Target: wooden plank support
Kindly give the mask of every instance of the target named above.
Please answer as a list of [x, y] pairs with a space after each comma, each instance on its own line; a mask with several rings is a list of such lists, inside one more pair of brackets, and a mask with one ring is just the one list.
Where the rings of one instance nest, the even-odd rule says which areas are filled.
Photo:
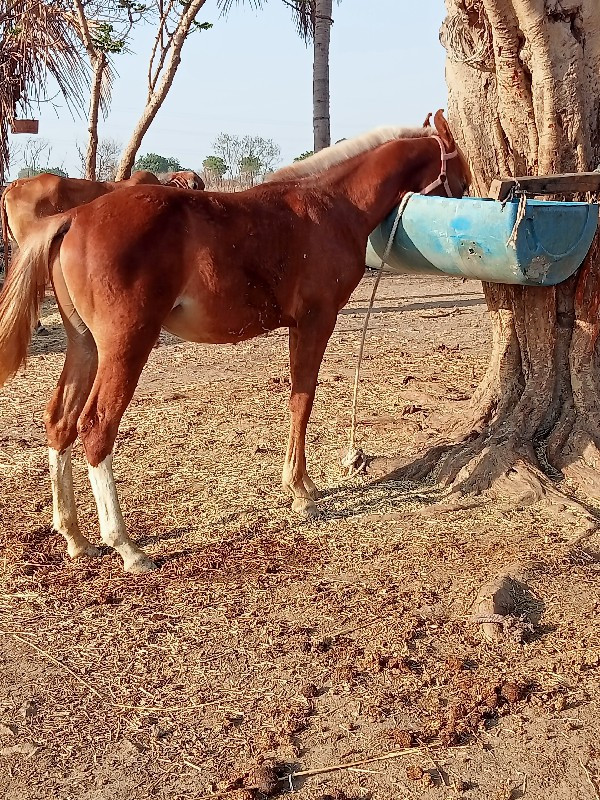
[[496, 200], [503, 201], [509, 197], [512, 190], [519, 188], [528, 194], [535, 195], [573, 193], [591, 192], [595, 193], [600, 191], [600, 172], [561, 174], [531, 177], [510, 177], [493, 180], [489, 190], [489, 197]]

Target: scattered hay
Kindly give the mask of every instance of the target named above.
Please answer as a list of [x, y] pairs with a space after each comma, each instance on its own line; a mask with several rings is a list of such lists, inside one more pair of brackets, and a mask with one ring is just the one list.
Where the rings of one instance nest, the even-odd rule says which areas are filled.
[[[51, 506], [42, 420], [42, 404], [59, 372], [64, 344], [54, 312], [43, 315], [52, 335], [35, 341], [30, 365], [0, 397], [1, 553], [0, 747], [35, 745], [35, 757], [13, 751], [4, 757], [0, 795], [13, 780], [22, 795], [39, 784], [47, 796], [83, 798], [95, 784], [108, 797], [211, 798], [221, 781], [242, 782], [227, 792], [226, 800], [255, 799], [268, 784], [251, 770], [266, 763], [295, 776], [341, 764], [340, 770], [310, 775], [313, 796], [396, 798], [407, 766], [418, 765], [423, 783], [439, 780], [429, 754], [454, 764], [464, 745], [475, 760], [505, 719], [515, 728], [525, 710], [575, 719], [597, 691], [600, 645], [596, 623], [598, 548], [593, 536], [577, 549], [573, 520], [551, 523], [545, 512], [466, 504], [443, 514], [431, 510], [444, 496], [433, 485], [396, 481], [392, 465], [400, 452], [405, 460], [425, 445], [438, 417], [456, 409], [460, 392], [474, 387], [486, 361], [477, 305], [424, 331], [421, 311], [457, 301], [453, 283], [422, 284], [413, 302], [399, 301], [409, 283], [386, 280], [380, 311], [374, 314], [361, 390], [360, 447], [379, 456], [371, 473], [344, 482], [338, 462], [350, 415], [350, 388], [360, 319], [354, 317], [366, 287], [343, 315], [324, 363], [308, 440], [309, 469], [324, 492], [321, 518], [307, 523], [293, 516], [278, 483], [287, 433], [287, 343], [280, 333], [232, 348], [196, 347], [162, 337], [121, 427], [115, 469], [128, 528], [159, 563], [161, 569], [139, 580], [123, 574], [117, 557], [107, 551], [96, 563], [68, 562], [61, 538], [50, 531]], [[463, 623], [482, 582], [509, 563], [529, 563], [543, 554], [543, 566], [528, 583], [546, 605], [541, 623], [519, 649], [502, 639], [493, 648], [482, 647], [477, 629]], [[82, 530], [95, 540], [97, 521], [81, 453], [75, 452], [75, 478]], [[482, 800], [494, 797], [487, 765], [473, 766]], [[519, 753], [508, 744], [495, 754], [501, 769], [513, 768]], [[365, 760], [407, 750], [407, 755], [371, 763]], [[580, 744], [588, 734], [575, 727], [569, 732]], [[590, 789], [584, 772], [578, 768], [584, 792]], [[521, 686], [535, 686], [521, 699]], [[36, 707], [27, 719], [21, 709]]]

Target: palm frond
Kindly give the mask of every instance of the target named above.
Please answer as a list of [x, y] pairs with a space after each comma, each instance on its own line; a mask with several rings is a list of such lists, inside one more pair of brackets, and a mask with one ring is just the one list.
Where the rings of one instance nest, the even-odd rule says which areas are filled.
[[[315, 0], [281, 0], [291, 10], [293, 19], [298, 33], [305, 42], [312, 40], [314, 32], [315, 4]], [[223, 15], [228, 14], [234, 6], [246, 4], [256, 9], [262, 9], [265, 4], [266, 0], [218, 0], [217, 4]]]
[[218, 0], [217, 5], [221, 11], [222, 15], [228, 14], [233, 6], [247, 3], [249, 5], [254, 8], [259, 9], [263, 7], [265, 0]]
[[299, 36], [306, 42], [312, 41], [314, 35], [316, 0], [283, 0], [284, 4], [290, 8], [292, 12], [292, 16]]
[[68, 6], [60, 0], [48, 2], [43, 0], [0, 0], [0, 178], [8, 166], [8, 129], [14, 118], [17, 105], [27, 112], [34, 105], [45, 99], [45, 89], [48, 76], [52, 76], [67, 104], [74, 111], [81, 111], [85, 106], [89, 84], [89, 74], [77, 33], [71, 21]]

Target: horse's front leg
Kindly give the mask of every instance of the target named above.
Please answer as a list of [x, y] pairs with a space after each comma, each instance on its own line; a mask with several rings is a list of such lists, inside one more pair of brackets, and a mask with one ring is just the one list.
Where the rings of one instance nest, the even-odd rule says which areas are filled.
[[304, 315], [296, 328], [291, 328], [289, 338], [291, 385], [290, 406], [291, 422], [290, 435], [282, 477], [282, 482], [285, 489], [289, 490], [293, 497], [292, 510], [311, 516], [317, 515], [317, 508], [314, 500], [318, 493], [315, 485], [308, 475], [306, 468], [305, 445], [306, 431], [314, 399], [319, 369], [328, 341], [335, 326], [337, 315], [332, 311], [312, 310]]

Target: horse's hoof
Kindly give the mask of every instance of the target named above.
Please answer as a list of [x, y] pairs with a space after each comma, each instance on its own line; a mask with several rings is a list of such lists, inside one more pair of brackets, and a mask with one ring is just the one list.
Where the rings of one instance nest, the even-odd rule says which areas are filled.
[[316, 518], [319, 514], [317, 506], [310, 498], [295, 498], [292, 504], [292, 510], [297, 513], [307, 518]]
[[39, 325], [35, 330], [35, 334], [42, 336], [46, 336], [50, 335], [50, 330], [43, 326], [44, 325]]
[[100, 549], [90, 543], [72, 549], [68, 549], [68, 554], [71, 559], [96, 558], [101, 557], [102, 553]]
[[141, 553], [130, 561], [124, 564], [125, 571], [134, 574], [142, 574], [150, 572], [158, 568], [156, 564], [147, 556], [143, 553]]

